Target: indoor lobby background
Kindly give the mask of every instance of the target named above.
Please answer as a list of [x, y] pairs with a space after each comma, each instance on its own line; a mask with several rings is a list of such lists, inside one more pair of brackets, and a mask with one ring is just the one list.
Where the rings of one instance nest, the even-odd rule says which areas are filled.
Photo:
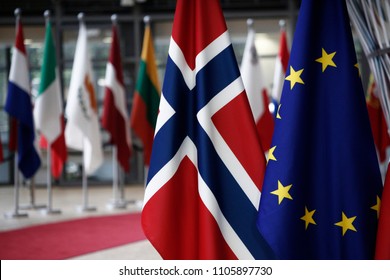
[[[104, 95], [104, 81], [111, 40], [111, 16], [117, 13], [119, 35], [127, 105], [130, 115], [136, 83], [144, 33], [144, 16], [150, 16], [152, 33], [160, 84], [162, 86], [168, 51], [176, 0], [28, 0], [2, 1], [0, 11], [0, 135], [5, 160], [0, 167], [0, 211], [13, 210], [14, 158], [8, 149], [10, 120], [4, 109], [7, 91], [12, 52], [15, 39], [15, 20], [14, 11], [17, 7], [22, 9], [21, 19], [24, 30], [25, 43], [28, 56], [31, 77], [32, 95], [36, 95], [39, 87], [45, 32], [45, 19], [43, 15], [45, 10], [51, 11], [51, 20], [57, 53], [57, 63], [64, 106], [66, 104], [79, 26], [77, 15], [82, 11], [85, 15], [85, 21], [88, 32], [89, 51], [93, 65], [94, 85], [97, 96], [100, 118], [102, 114]], [[287, 42], [290, 49], [301, 0], [220, 0], [237, 60], [240, 66], [247, 36], [247, 19], [253, 19], [256, 33], [256, 46], [263, 70], [264, 81], [270, 94], [272, 87], [276, 57], [279, 51], [280, 21], [284, 21], [287, 34]], [[54, 194], [54, 206], [62, 209], [62, 215], [47, 217], [35, 212], [23, 221], [4, 222], [4, 217], [0, 221], [4, 227], [0, 226], [0, 230], [15, 228], [29, 224], [53, 221], [81, 216], [74, 214], [74, 207], [81, 203], [82, 167], [82, 153], [68, 148], [68, 159], [60, 179], [53, 182]], [[99, 194], [91, 191], [90, 196], [93, 204], [100, 203], [97, 214], [107, 213], [104, 204], [110, 199], [113, 179], [113, 157], [108, 133], [101, 127], [104, 156], [104, 163], [92, 176], [88, 177], [88, 186], [99, 189]], [[132, 133], [133, 153], [130, 162], [130, 173], [122, 174], [121, 181], [125, 187], [126, 198], [133, 201], [142, 201], [145, 175], [141, 141]], [[42, 164], [32, 183], [22, 181], [21, 204], [29, 201], [28, 187], [33, 183], [36, 189], [38, 199], [45, 199], [47, 174], [46, 155], [44, 149], [41, 153]], [[129, 254], [128, 247], [117, 256], [111, 255], [107, 256], [97, 255], [96, 258], [159, 258], [148, 243], [133, 247], [133, 255]], [[364, 88], [367, 88], [369, 72], [368, 66], [357, 38], [354, 37]], [[129, 211], [140, 212], [140, 204], [129, 205]], [[63, 195], [66, 189], [74, 191], [70, 196]], [[151, 250], [149, 254], [145, 254], [145, 250]]]

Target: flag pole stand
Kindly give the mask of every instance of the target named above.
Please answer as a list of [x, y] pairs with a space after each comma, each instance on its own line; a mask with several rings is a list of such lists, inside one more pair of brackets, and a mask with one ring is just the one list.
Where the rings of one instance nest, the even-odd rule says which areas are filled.
[[19, 178], [18, 165], [17, 154], [15, 151], [14, 160], [14, 211], [12, 212], [8, 212], [4, 214], [5, 218], [23, 218], [28, 217], [28, 214], [19, 212], [20, 209], [19, 204], [19, 191], [20, 183]]
[[[128, 203], [133, 205], [142, 209], [143, 205], [143, 200], [141, 199], [135, 199], [128, 201]], [[144, 188], [146, 188], [147, 176], [149, 168], [148, 166], [144, 166]]]
[[125, 195], [124, 177], [124, 173], [122, 168], [119, 166], [118, 170], [119, 172], [119, 182], [120, 198], [120, 202], [123, 204], [127, 205], [136, 201], [132, 200], [126, 200]]
[[29, 182], [30, 198], [30, 204], [28, 205], [22, 205], [21, 204], [20, 209], [27, 210], [34, 209], [32, 210], [37, 210], [42, 209], [48, 207], [44, 204], [37, 205], [35, 202], [35, 183], [34, 176], [32, 179], [27, 182]]
[[48, 146], [47, 153], [47, 187], [48, 199], [48, 203], [46, 209], [42, 209], [45, 214], [61, 214], [61, 210], [52, 208], [52, 181], [50, 168], [51, 164], [51, 151], [50, 146]]
[[[89, 206], [88, 191], [88, 180], [84, 165], [83, 163], [82, 174], [82, 192], [83, 202], [82, 206], [78, 207], [81, 212], [93, 212], [97, 210], [97, 208], [92, 206]], [[83, 160], [84, 158], [84, 151], [83, 153]], [[84, 164], [84, 161], [83, 162]]]
[[125, 202], [119, 197], [118, 199], [119, 191], [119, 185], [118, 181], [119, 173], [119, 168], [117, 158], [117, 148], [114, 144], [112, 149], [113, 163], [113, 197], [109, 203], [107, 208], [116, 209], [122, 209], [126, 208], [126, 202]]

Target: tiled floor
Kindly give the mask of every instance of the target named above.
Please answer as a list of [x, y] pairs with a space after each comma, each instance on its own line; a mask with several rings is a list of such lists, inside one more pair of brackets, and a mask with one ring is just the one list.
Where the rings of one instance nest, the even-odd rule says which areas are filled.
[[[5, 216], [11, 213], [15, 213], [14, 187], [0, 187], [0, 231], [15, 229], [32, 225], [52, 222], [95, 215], [106, 215], [140, 211], [142, 206], [142, 202], [144, 191], [143, 186], [135, 185], [130, 186], [126, 186], [124, 190], [124, 197], [128, 203], [125, 209], [117, 209], [112, 207], [113, 190], [112, 186], [90, 186], [88, 189], [88, 206], [92, 207], [96, 207], [96, 211], [81, 211], [80, 209], [83, 204], [83, 193], [81, 187], [63, 187], [53, 186], [52, 193], [52, 209], [57, 210], [61, 210], [61, 214], [47, 214], [45, 208], [41, 209], [25, 209], [18, 210], [18, 213], [26, 213], [29, 217], [10, 218]], [[77, 257], [73, 259], [98, 260], [158, 260], [162, 258], [159, 255], [147, 240], [126, 245]], [[38, 186], [35, 190], [35, 205], [40, 206], [48, 204], [48, 193], [46, 188]], [[19, 188], [20, 199], [19, 200], [21, 208], [31, 206], [30, 188], [24, 187]]]

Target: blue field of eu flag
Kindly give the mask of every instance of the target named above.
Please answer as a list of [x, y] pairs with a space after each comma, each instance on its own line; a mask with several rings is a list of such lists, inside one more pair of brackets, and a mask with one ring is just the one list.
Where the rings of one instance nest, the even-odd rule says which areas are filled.
[[382, 183], [367, 113], [345, 1], [335, 0], [303, 0], [301, 6], [280, 105], [264, 181], [258, 219], [259, 230], [280, 259], [372, 259], [374, 255], [375, 241]]

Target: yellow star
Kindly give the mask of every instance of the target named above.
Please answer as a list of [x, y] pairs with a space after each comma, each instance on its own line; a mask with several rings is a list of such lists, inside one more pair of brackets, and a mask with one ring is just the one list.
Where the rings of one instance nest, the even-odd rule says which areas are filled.
[[267, 162], [271, 160], [276, 161], [277, 161], [277, 160], [274, 155], [275, 154], [273, 154], [276, 148], [276, 146], [274, 146], [270, 148], [268, 152], [268, 160]]
[[360, 68], [358, 63], [357, 63], [353, 66], [356, 67], [358, 70], [359, 76], [359, 78], [361, 74], [360, 73]]
[[304, 69], [303, 69], [296, 71], [294, 70], [292, 66], [290, 66], [290, 75], [284, 79], [290, 81], [290, 89], [292, 90], [295, 84], [297, 83], [304, 84], [304, 83], [300, 76], [302, 73]]
[[278, 196], [278, 204], [280, 205], [284, 198], [286, 198], [292, 200], [292, 198], [290, 194], [289, 193], [290, 188], [291, 190], [292, 185], [293, 184], [291, 184], [287, 186], [283, 186], [281, 182], [278, 179], [278, 189], [270, 193]]
[[356, 218], [356, 216], [349, 218], [342, 212], [342, 220], [334, 225], [338, 226], [342, 227], [343, 235], [344, 236], [347, 230], [351, 230], [357, 232], [356, 228], [352, 224]]
[[280, 113], [280, 109], [282, 105], [283, 104], [279, 104], [278, 107], [276, 117], [277, 119], [281, 119]]
[[308, 211], [307, 207], [305, 205], [305, 215], [300, 218], [301, 220], [305, 221], [305, 229], [307, 230], [309, 224], [313, 224], [316, 225], [316, 223], [313, 218], [313, 216], [316, 210]]
[[322, 57], [319, 58], [314, 61], [318, 62], [322, 64], [322, 72], [324, 72], [327, 67], [330, 66], [337, 67], [333, 60], [332, 60], [336, 53], [337, 52], [334, 52], [330, 54], [326, 53], [326, 52], [322, 47]]
[[379, 218], [380, 209], [381, 203], [381, 198], [380, 200], [379, 196], [377, 196], [376, 203], [376, 205], [372, 206], [371, 209], [376, 211], [377, 213], [377, 218]]

